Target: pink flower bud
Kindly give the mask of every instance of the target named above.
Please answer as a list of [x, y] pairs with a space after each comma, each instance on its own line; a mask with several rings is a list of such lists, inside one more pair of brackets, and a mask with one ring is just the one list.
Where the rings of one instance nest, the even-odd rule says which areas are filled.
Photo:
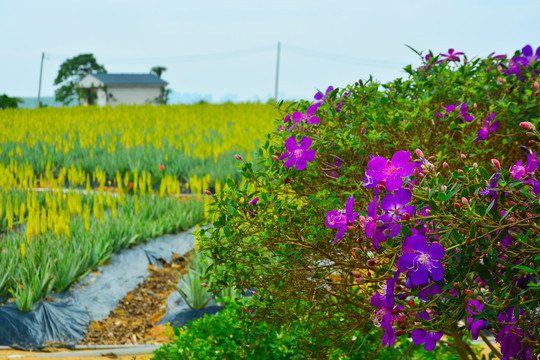
[[367, 262], [367, 266], [371, 266], [369, 267], [375, 266], [377, 262], [376, 261], [375, 259], [369, 259]]
[[535, 96], [533, 97], [538, 97], [539, 93], [537, 90], [533, 95]]
[[475, 169], [478, 168], [478, 164], [476, 163], [477, 162], [473, 163], [473, 166]]
[[403, 219], [403, 220], [407, 221], [410, 220], [410, 215], [408, 213], [404, 213], [402, 217]]
[[424, 157], [424, 156], [423, 152], [419, 149], [416, 149], [416, 153], [418, 157]]
[[209, 190], [205, 190], [205, 194], [211, 196], [212, 194], [213, 193]]
[[235, 156], [235, 160], [236, 159], [239, 161], [243, 161], [242, 157], [238, 154], [236, 154]]
[[467, 198], [466, 197], [462, 197], [461, 201], [462, 201], [463, 204], [468, 205], [469, 205], [469, 202]]
[[528, 144], [534, 144], [537, 142], [534, 140], [530, 140], [529, 139]]
[[535, 134], [532, 132], [526, 132], [526, 135], [528, 136], [532, 136]]
[[447, 162], [443, 162], [443, 168], [449, 168], [449, 164]]
[[508, 204], [512, 206], [517, 204], [513, 201], [511, 200], [507, 202], [509, 203]]
[[205, 283], [201, 283], [201, 287], [206, 287], [209, 286]]
[[358, 282], [365, 280], [365, 278], [364, 277], [361, 277], [357, 278], [353, 281]]
[[273, 154], [272, 158], [274, 161], [278, 161], [279, 160], [278, 156], [274, 155]]
[[[497, 68], [498, 71], [501, 72], [503, 71], [503, 69], [501, 65], [500, 64]], [[502, 79], [500, 77], [497, 79]]]
[[491, 159], [492, 164], [500, 171], [500, 162], [496, 159]]
[[463, 174], [464, 173], [462, 169], [458, 169], [457, 171], [459, 174]]
[[520, 125], [520, 127], [527, 130], [530, 129], [534, 129], [534, 125], [532, 123], [528, 122], [521, 122]]
[[466, 155], [462, 154], [460, 155], [462, 160], [465, 160], [466, 159]]
[[533, 87], [536, 89], [540, 88], [540, 84], [536, 81], [533, 83]]
[[476, 109], [478, 108], [478, 105], [475, 103], [474, 102], [473, 108]]
[[454, 203], [454, 208], [457, 209], [461, 208], [461, 205], [457, 203]]
[[442, 185], [441, 188], [442, 191], [446, 191], [447, 190], [447, 186], [446, 185]]

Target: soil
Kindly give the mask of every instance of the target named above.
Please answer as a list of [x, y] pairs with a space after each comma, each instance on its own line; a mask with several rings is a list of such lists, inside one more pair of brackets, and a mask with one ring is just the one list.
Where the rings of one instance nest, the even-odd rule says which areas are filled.
[[175, 291], [168, 283], [177, 283], [177, 273], [185, 274], [187, 270], [186, 257], [174, 255], [172, 262], [163, 264], [163, 269], [149, 264], [150, 277], [125, 297], [107, 319], [100, 321], [92, 321], [86, 334], [86, 338], [79, 345], [109, 345], [142, 344], [159, 344], [169, 342], [166, 327], [157, 323], [165, 313], [165, 305], [167, 298], [171, 292]]

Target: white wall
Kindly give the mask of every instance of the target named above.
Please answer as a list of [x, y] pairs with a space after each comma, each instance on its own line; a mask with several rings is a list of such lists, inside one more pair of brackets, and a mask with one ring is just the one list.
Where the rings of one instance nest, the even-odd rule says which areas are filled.
[[155, 98], [161, 95], [161, 86], [137, 86], [123, 87], [111, 85], [107, 87], [109, 97], [107, 104], [111, 106], [115, 106], [120, 104], [137, 105], [143, 105], [149, 103], [154, 103]]

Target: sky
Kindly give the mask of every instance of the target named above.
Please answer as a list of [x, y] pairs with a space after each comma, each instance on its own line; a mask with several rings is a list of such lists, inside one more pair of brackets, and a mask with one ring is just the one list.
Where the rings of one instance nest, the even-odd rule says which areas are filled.
[[317, 89], [325, 90], [327, 86], [342, 87], [371, 76], [382, 82], [406, 76], [401, 69], [408, 64], [420, 65], [420, 58], [405, 45], [421, 51], [446, 52], [450, 48], [465, 52], [469, 58], [488, 55], [492, 52], [512, 54], [525, 45], [540, 46], [538, 20], [540, 0], [470, 0], [466, 1], [408, 0], [365, 1], [361, 0], [276, 0], [270, 1], [248, 0], [106, 0], [81, 1], [77, 0], [0, 0], [0, 32], [2, 39], [0, 50], [0, 94], [23, 97], [37, 96], [38, 91], [41, 54], [45, 53], [41, 94], [48, 97], [54, 94], [54, 79], [62, 62], [81, 53], [92, 53], [109, 73], [146, 73], [154, 66], [164, 66], [168, 69], [162, 76], [176, 93], [187, 95], [197, 94], [214, 102], [227, 101], [265, 101], [274, 96], [276, 76], [277, 44], [281, 43], [278, 99], [311, 99]]

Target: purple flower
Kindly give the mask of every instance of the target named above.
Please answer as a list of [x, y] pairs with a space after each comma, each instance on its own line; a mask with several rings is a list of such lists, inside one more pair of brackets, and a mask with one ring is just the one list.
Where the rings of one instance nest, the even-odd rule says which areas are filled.
[[375, 312], [374, 324], [381, 327], [382, 329], [386, 330], [383, 337], [382, 346], [388, 345], [391, 346], [395, 341], [395, 332], [392, 326], [392, 311], [395, 305], [394, 290], [395, 283], [394, 279], [388, 279], [386, 282], [386, 286], [384, 290], [384, 295], [377, 292], [371, 297], [371, 304], [380, 310]]
[[314, 99], [320, 101], [326, 102], [327, 98], [328, 100], [328, 95], [334, 90], [333, 86], [329, 86], [326, 91], [324, 95], [320, 91], [315, 94]]
[[401, 256], [398, 261], [398, 268], [404, 272], [409, 272], [413, 285], [422, 285], [428, 280], [429, 276], [435, 281], [442, 280], [444, 275], [444, 268], [439, 260], [443, 258], [445, 254], [444, 248], [439, 243], [433, 243], [428, 247], [423, 235], [416, 235], [408, 238], [408, 245], [414, 253], [406, 253]]
[[255, 197], [255, 198], [249, 201], [248, 203], [252, 205], [256, 205], [259, 200], [259, 197]]
[[313, 124], [311, 125], [319, 124], [320, 120], [318, 116], [311, 116], [316, 113], [321, 104], [320, 102], [312, 105], [308, 108], [305, 115], [301, 112], [297, 111], [293, 113], [292, 118], [295, 123], [301, 123], [303, 122], [307, 124]]
[[513, 58], [517, 62], [518, 62], [524, 66], [526, 66], [530, 64], [530, 63], [540, 59], [540, 47], [537, 48], [535, 53], [533, 53], [533, 49], [530, 45], [526, 45], [526, 46], [522, 48], [522, 52], [523, 56]]
[[451, 49], [448, 50], [448, 54], [440, 54], [441, 56], [447, 58], [444, 60], [448, 61], [452, 61], [459, 62], [462, 60], [459, 57], [459, 55], [464, 55], [464, 53], [462, 52], [455, 52], [455, 50], [451, 48]]
[[467, 330], [471, 331], [473, 340], [477, 340], [480, 330], [486, 329], [486, 322], [482, 319], [474, 321], [473, 315], [477, 315], [482, 312], [485, 305], [480, 303], [478, 300], [470, 300], [467, 305], [467, 309], [470, 315], [472, 315], [468, 317], [468, 323]]
[[480, 191], [479, 192], [480, 195], [486, 195], [491, 196], [493, 202], [494, 201], [495, 201], [494, 206], [496, 206], [497, 195], [498, 195], [497, 189], [500, 176], [500, 175], [501, 174], [497, 173], [490, 182], [490, 184], [489, 188], [484, 189]]
[[530, 174], [534, 173], [537, 169], [540, 162], [540, 159], [535, 159], [536, 155], [536, 152], [532, 154], [527, 154], [527, 164], [523, 167], [521, 160], [517, 161], [510, 171], [512, 178], [517, 181], [521, 179], [526, 174]]
[[474, 118], [472, 115], [468, 115], [467, 112], [467, 107], [468, 107], [467, 103], [463, 103], [460, 108], [460, 114], [465, 121], [467, 122], [471, 122], [475, 119]]
[[392, 219], [387, 215], [383, 215], [379, 217], [377, 213], [378, 203], [378, 196], [376, 196], [372, 202], [368, 206], [368, 210], [367, 212], [368, 216], [366, 224], [364, 229], [366, 237], [372, 239], [372, 243], [375, 250], [378, 251], [379, 249], [379, 243], [384, 241], [388, 238], [384, 233], [388, 226], [384, 223]]
[[[445, 113], [444, 117], [446, 118], [450, 112], [454, 111], [453, 110], [459, 106], [460, 102], [459, 100], [455, 105], [451, 104], [446, 105], [445, 108]], [[435, 114], [436, 117], [441, 117], [444, 115], [440, 112]]]
[[495, 113], [491, 113], [491, 114], [487, 116], [485, 121], [483, 127], [478, 131], [477, 136], [474, 142], [478, 142], [480, 140], [486, 140], [489, 134], [489, 132], [493, 132], [497, 130], [498, 127], [500, 122], [498, 121], [494, 121], [496, 115]]
[[[410, 216], [414, 215], [414, 205], [406, 206], [411, 201], [412, 197], [412, 193], [408, 190], [403, 188], [399, 188], [394, 195], [390, 194], [386, 195], [381, 202], [380, 206], [382, 210], [387, 211], [393, 221], [401, 221], [404, 214], [408, 214], [410, 218]], [[398, 235], [401, 229], [401, 223], [396, 223], [393, 227], [389, 235], [390, 237], [394, 237]]]
[[380, 156], [373, 157], [368, 164], [368, 169], [366, 169], [366, 175], [379, 182], [384, 181], [387, 192], [392, 192], [403, 186], [403, 178], [410, 176], [413, 172], [415, 167], [422, 166], [416, 163], [409, 164], [411, 157], [409, 152], [400, 150], [394, 154], [391, 161]]
[[340, 228], [333, 243], [337, 243], [343, 236], [348, 226], [353, 226], [358, 213], [353, 211], [354, 207], [354, 197], [350, 196], [347, 202], [345, 210], [335, 210], [329, 211], [326, 215], [326, 226], [333, 229]]
[[424, 349], [427, 351], [432, 351], [435, 349], [437, 342], [441, 339], [443, 335], [443, 331], [437, 332], [428, 332], [423, 329], [416, 329], [412, 331], [411, 336], [412, 339], [415, 344], [418, 345], [424, 344]]
[[291, 167], [295, 165], [296, 170], [304, 170], [307, 166], [307, 162], [315, 159], [316, 152], [313, 150], [308, 150], [312, 143], [312, 139], [305, 137], [302, 138], [298, 147], [296, 137], [292, 136], [286, 140], [285, 145], [287, 151], [280, 156], [279, 160], [290, 158], [285, 162], [284, 167]]

